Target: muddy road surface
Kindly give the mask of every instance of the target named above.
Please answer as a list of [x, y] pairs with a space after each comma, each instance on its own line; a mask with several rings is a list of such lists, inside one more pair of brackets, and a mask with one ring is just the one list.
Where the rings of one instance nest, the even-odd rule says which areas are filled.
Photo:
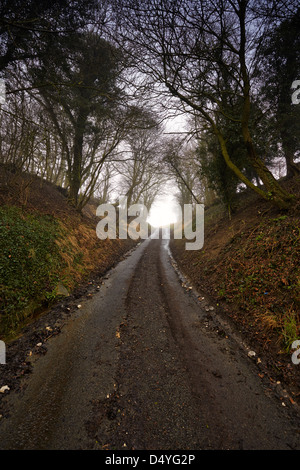
[[33, 370], [24, 380], [24, 385], [18, 393], [9, 393], [6, 398], [9, 413], [0, 420], [0, 449], [44, 449], [155, 450], [292, 449], [299, 449], [299, 414], [295, 407], [285, 406], [261, 378], [255, 361], [248, 357], [246, 348], [228, 329], [220, 326], [213, 310], [194, 294], [192, 289], [185, 289], [172, 265], [167, 242], [163, 240], [146, 240], [112, 270], [103, 282], [99, 291], [69, 318], [60, 333], [47, 341], [47, 354], [31, 358]]

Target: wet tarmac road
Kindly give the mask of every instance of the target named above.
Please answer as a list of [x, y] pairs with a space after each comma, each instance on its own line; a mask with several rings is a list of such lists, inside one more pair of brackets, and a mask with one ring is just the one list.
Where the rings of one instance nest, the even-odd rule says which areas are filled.
[[229, 334], [218, 329], [203, 306], [192, 293], [184, 289], [170, 261], [166, 241], [146, 240], [129, 256], [115, 267], [104, 281], [99, 292], [69, 319], [60, 334], [48, 341], [48, 351], [44, 356], [33, 359], [34, 366], [23, 392], [9, 395], [10, 416], [0, 421], [0, 449], [133, 449], [137, 450], [166, 449], [299, 449], [299, 418], [292, 409], [284, 408], [263, 384], [253, 363], [239, 343]]

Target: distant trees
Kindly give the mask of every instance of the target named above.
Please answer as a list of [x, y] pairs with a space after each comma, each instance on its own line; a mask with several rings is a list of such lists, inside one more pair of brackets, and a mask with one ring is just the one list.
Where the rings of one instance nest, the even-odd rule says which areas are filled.
[[165, 143], [163, 157], [168, 167], [170, 176], [177, 182], [178, 192], [177, 198], [180, 205], [189, 204], [197, 204], [204, 203], [204, 185], [202, 184], [199, 170], [200, 168], [196, 158], [196, 154], [195, 149], [185, 144], [184, 139], [174, 138]]
[[120, 185], [120, 191], [127, 200], [128, 205], [139, 203], [143, 203], [149, 211], [155, 198], [161, 191], [168, 178], [163, 166], [162, 160], [163, 140], [161, 133], [161, 127], [155, 113], [145, 109], [139, 108], [135, 108], [135, 118], [131, 128], [128, 132], [124, 139], [124, 144], [126, 148], [125, 158], [116, 164], [117, 173], [121, 176]]

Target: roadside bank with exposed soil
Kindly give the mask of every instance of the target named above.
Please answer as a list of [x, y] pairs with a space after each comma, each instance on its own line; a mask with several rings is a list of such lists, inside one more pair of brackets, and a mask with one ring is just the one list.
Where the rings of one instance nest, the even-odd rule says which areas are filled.
[[[207, 209], [205, 216], [205, 237], [203, 249], [198, 251], [185, 251], [185, 240], [172, 240], [170, 244], [172, 253], [181, 271], [198, 291], [210, 296], [225, 319], [230, 320], [237, 330], [242, 333], [258, 355], [264, 355], [267, 359], [270, 380], [284, 382], [293, 388], [293, 400], [300, 401], [300, 365], [295, 365], [291, 359], [293, 342], [300, 338], [300, 219], [298, 206], [288, 213], [278, 211], [260, 199], [241, 197], [240, 205], [230, 220], [225, 216], [220, 216], [214, 207]], [[298, 179], [284, 183], [290, 185], [295, 193], [300, 192], [300, 184]]]

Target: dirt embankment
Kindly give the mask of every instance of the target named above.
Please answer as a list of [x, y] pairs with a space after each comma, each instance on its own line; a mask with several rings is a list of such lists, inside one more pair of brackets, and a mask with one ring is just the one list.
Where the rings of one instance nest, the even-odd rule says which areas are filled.
[[[300, 219], [299, 205], [288, 212], [281, 212], [263, 201], [252, 196], [243, 195], [239, 203], [239, 207], [229, 220], [228, 216], [220, 214], [218, 206], [206, 209], [205, 218], [205, 239], [203, 249], [199, 251], [185, 251], [185, 240], [171, 240], [172, 253], [182, 272], [187, 276], [198, 291], [206, 294], [215, 302], [220, 314], [230, 320], [238, 331], [242, 333], [258, 354], [266, 356], [271, 380], [285, 382], [293, 386], [295, 399], [299, 399], [300, 395], [299, 365], [294, 364], [291, 359], [293, 341], [300, 339]], [[296, 194], [300, 195], [300, 180], [284, 182]]]
[[91, 276], [98, 277], [103, 275], [120, 260], [123, 255], [136, 244], [131, 240], [100, 240], [96, 233], [96, 227], [99, 220], [96, 216], [97, 201], [92, 201], [81, 214], [69, 205], [62, 189], [34, 175], [12, 171], [8, 167], [0, 166], [0, 203], [2, 223], [1, 251], [0, 256], [3, 257], [1, 264], [7, 268], [0, 271], [0, 304], [2, 312], [0, 316], [0, 338], [7, 340], [18, 334], [21, 326], [52, 305], [81, 288], [82, 283], [87, 283]]

